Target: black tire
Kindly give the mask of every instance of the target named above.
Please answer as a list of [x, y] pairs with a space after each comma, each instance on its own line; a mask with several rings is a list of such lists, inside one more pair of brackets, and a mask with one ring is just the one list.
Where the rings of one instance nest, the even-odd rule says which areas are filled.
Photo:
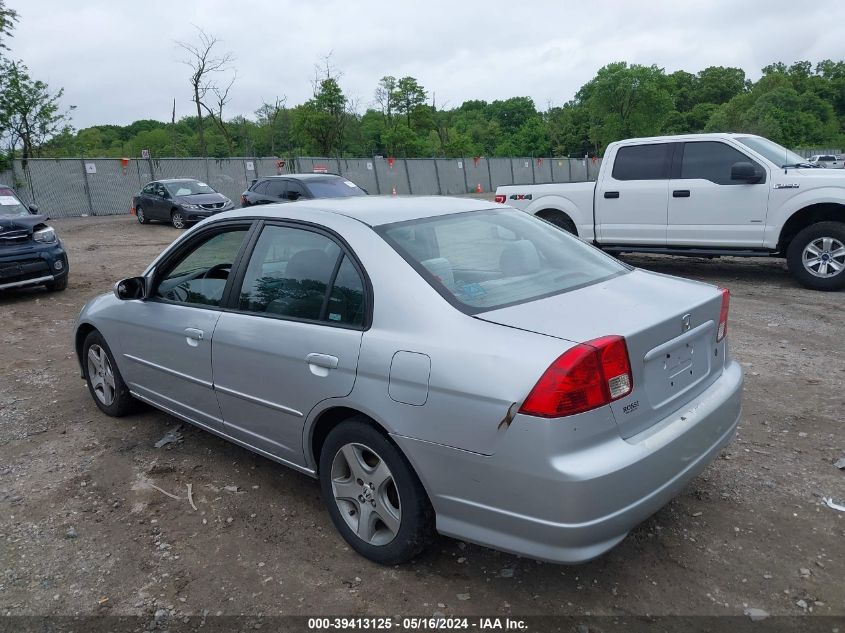
[[[82, 347], [82, 363], [84, 376], [93, 400], [100, 410], [112, 417], [122, 417], [133, 410], [137, 402], [131, 395], [120, 373], [111, 351], [105, 340], [98, 331], [94, 330], [87, 335]], [[100, 349], [107, 357], [114, 380], [114, 398], [110, 403], [104, 402], [96, 393], [89, 367], [89, 354], [93, 345]]]
[[553, 211], [542, 211], [536, 214], [539, 218], [543, 219], [559, 228], [564, 230], [576, 236], [578, 235], [576, 227], [573, 221], [561, 212]]
[[149, 219], [145, 215], [143, 211], [142, 207], [138, 206], [136, 209], [136, 218], [140, 224], [149, 224]]
[[67, 273], [58, 279], [50, 282], [44, 283], [47, 290], [52, 292], [63, 291], [67, 288], [69, 279], [69, 273]]
[[[787, 262], [790, 274], [802, 285], [811, 289], [826, 291], [833, 291], [842, 289], [845, 285], [845, 257], [839, 256], [833, 259], [835, 265], [840, 265], [840, 270], [827, 276], [819, 276], [820, 266], [815, 275], [812, 271], [812, 266], [805, 265], [804, 257], [805, 249], [816, 241], [830, 238], [845, 246], [845, 223], [836, 221], [826, 221], [812, 224], [799, 232], [790, 243], [787, 252]], [[823, 254], [831, 261], [830, 253]], [[826, 269], [832, 270], [832, 266]]]
[[[416, 557], [432, 542], [434, 535], [434, 512], [424, 488], [407, 460], [398, 448], [363, 416], [355, 416], [341, 423], [329, 432], [323, 445], [319, 459], [319, 478], [322, 497], [335, 526], [350, 546], [361, 555], [379, 564], [392, 565], [404, 563]], [[332, 482], [332, 469], [335, 458], [342, 448], [350, 444], [362, 445], [382, 459], [389, 470], [397, 492], [401, 511], [398, 530], [392, 540], [382, 545], [371, 544], [356, 534], [341, 514], [341, 509], [335, 498]]]
[[184, 214], [181, 210], [177, 209], [173, 209], [171, 212], [171, 223], [173, 227], [179, 229], [183, 229], [187, 228], [188, 224], [187, 220], [185, 220]]

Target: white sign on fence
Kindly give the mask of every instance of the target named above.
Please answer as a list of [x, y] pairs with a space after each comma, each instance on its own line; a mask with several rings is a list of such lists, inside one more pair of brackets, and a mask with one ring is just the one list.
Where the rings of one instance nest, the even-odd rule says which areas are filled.
[[373, 163], [371, 162], [367, 162], [366, 164], [367, 170], [373, 170]]
[[458, 161], [457, 165], [458, 169], [463, 169], [463, 163], [462, 161]]
[[145, 160], [149, 160], [150, 158], [150, 153], [149, 149], [142, 149], [141, 152], [141, 158]]
[[87, 162], [86, 164], [85, 162], [85, 170], [87, 174], [96, 174], [97, 172], [97, 168], [95, 163], [91, 162]]
[[246, 170], [249, 171], [254, 171], [254, 165], [253, 161], [246, 161]]

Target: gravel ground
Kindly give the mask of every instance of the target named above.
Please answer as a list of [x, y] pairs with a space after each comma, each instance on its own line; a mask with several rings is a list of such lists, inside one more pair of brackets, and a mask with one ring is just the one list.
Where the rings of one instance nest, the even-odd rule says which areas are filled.
[[[744, 413], [736, 441], [675, 500], [633, 531], [621, 545], [594, 562], [572, 567], [544, 564], [443, 538], [422, 559], [400, 568], [375, 566], [352, 552], [336, 533], [321, 503], [317, 482], [185, 424], [181, 442], [159, 449], [153, 444], [179, 422], [151, 408], [117, 421], [97, 410], [79, 376], [70, 343], [74, 321], [85, 300], [110, 289], [116, 279], [138, 273], [178, 232], [165, 225], [142, 226], [127, 216], [53, 221], [69, 250], [72, 277], [66, 292], [20, 291], [0, 295], [2, 373], [0, 377], [0, 615], [183, 615], [196, 614], [475, 614], [742, 615], [749, 607], [780, 615], [845, 615], [845, 515], [822, 504], [826, 495], [845, 503], [845, 473], [832, 465], [845, 455], [842, 411], [845, 404], [845, 293], [817, 293], [797, 287], [779, 260], [697, 259], [626, 256], [633, 265], [728, 286], [733, 292], [730, 329], [731, 348], [746, 370]], [[187, 501], [187, 485], [192, 486], [196, 512]]]

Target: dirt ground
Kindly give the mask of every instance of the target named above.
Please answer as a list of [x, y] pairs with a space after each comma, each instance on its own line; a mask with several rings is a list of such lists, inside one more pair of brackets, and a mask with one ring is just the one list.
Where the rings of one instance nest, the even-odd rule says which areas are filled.
[[[0, 360], [0, 615], [151, 614], [165, 609], [172, 617], [203, 613], [384, 615], [481, 614], [742, 615], [748, 607], [775, 615], [845, 615], [845, 514], [823, 505], [822, 496], [845, 503], [845, 473], [832, 464], [845, 455], [845, 293], [819, 293], [797, 287], [779, 260], [715, 260], [626, 256], [636, 266], [728, 286], [732, 292], [730, 346], [746, 370], [743, 418], [736, 441], [670, 504], [632, 532], [622, 544], [595, 562], [573, 567], [544, 564], [443, 538], [421, 559], [404, 567], [379, 567], [348, 549], [323, 510], [317, 482], [185, 424], [183, 442], [160, 449], [153, 444], [179, 422], [151, 408], [117, 421], [98, 411], [78, 373], [70, 342], [74, 322], [85, 300], [110, 289], [118, 278], [139, 274], [150, 260], [179, 233], [165, 225], [140, 226], [130, 216], [58, 220], [53, 222], [69, 250], [72, 277], [66, 292], [20, 291], [0, 295]], [[191, 484], [196, 512], [186, 499]], [[169, 498], [148, 483], [181, 498]]]

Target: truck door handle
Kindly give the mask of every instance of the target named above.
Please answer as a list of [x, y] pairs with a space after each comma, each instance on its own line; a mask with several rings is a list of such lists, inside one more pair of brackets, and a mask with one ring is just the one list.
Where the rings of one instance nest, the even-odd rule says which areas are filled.
[[673, 193], [673, 197], [678, 198], [683, 198], [690, 197], [690, 190], [674, 190]]
[[616, 199], [620, 197], [620, 195], [619, 191], [605, 191], [604, 194], [604, 198], [609, 199]]
[[335, 369], [338, 367], [339, 359], [334, 356], [324, 354], [310, 353], [305, 358], [305, 360], [308, 364], [327, 369]]

